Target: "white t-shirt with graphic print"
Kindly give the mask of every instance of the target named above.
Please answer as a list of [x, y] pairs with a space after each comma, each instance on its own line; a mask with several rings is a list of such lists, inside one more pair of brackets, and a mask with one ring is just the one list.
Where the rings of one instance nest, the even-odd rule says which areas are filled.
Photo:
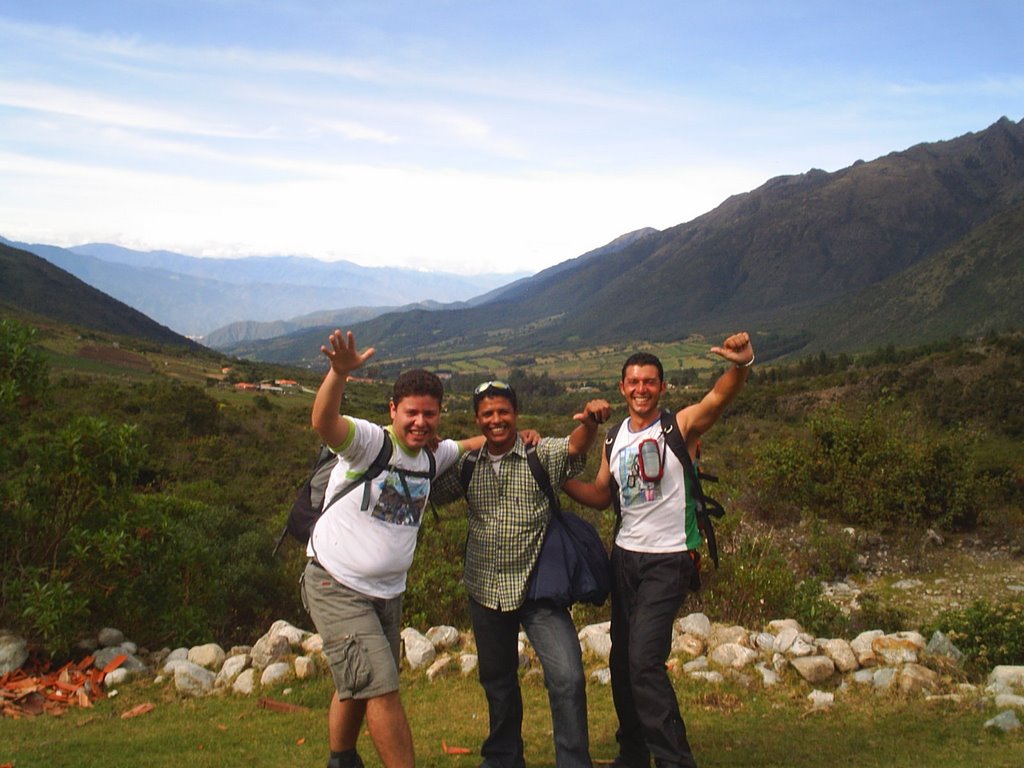
[[[324, 499], [328, 499], [366, 469], [377, 455], [385, 438], [393, 441], [391, 468], [369, 482], [369, 498], [364, 509], [365, 483], [359, 485], [326, 510], [314, 527], [307, 550], [335, 579], [352, 589], [372, 597], [393, 598], [405, 592], [407, 572], [412, 563], [419, 529], [430, 491], [429, 460], [423, 451], [409, 452], [389, 430], [364, 420], [346, 416], [350, 429], [346, 443], [336, 449], [338, 460], [329, 480]], [[454, 440], [443, 440], [435, 450], [436, 474], [440, 475], [456, 461], [461, 449]], [[403, 475], [398, 469], [424, 473], [422, 477]]]
[[[630, 431], [630, 422], [628, 417], [618, 430], [609, 455], [609, 469], [617, 484], [622, 518], [616, 541], [619, 548], [642, 553], [662, 553], [679, 552], [700, 546], [699, 533], [688, 542], [688, 527], [685, 512], [687, 504], [685, 470], [672, 451], [666, 448], [660, 419], [656, 419], [646, 428], [637, 432]], [[646, 440], [656, 440], [664, 467], [662, 477], [656, 481], [644, 480], [639, 465], [639, 445]]]

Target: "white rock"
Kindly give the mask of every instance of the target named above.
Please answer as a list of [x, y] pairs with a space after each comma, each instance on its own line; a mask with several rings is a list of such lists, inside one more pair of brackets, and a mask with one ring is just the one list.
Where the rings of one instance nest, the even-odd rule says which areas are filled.
[[717, 624], [713, 625], [711, 635], [708, 640], [708, 647], [716, 647], [725, 644], [737, 644], [749, 647], [749, 632], [743, 627], [738, 625], [728, 626]]
[[876, 689], [887, 690], [892, 687], [896, 673], [896, 669], [889, 667], [881, 667], [875, 669], [872, 679], [873, 684]]
[[1017, 709], [1024, 709], [1024, 696], [1022, 696], [1011, 694], [1000, 694], [995, 697], [994, 702], [997, 708], [1002, 709], [1012, 708]]
[[995, 717], [985, 722], [984, 728], [995, 728], [1005, 732], [1013, 731], [1020, 728], [1021, 724], [1013, 710], [1006, 710]]
[[776, 636], [768, 632], [759, 632], [754, 635], [752, 639], [754, 647], [765, 652], [773, 652], [775, 649]]
[[934, 671], [917, 663], [909, 663], [902, 666], [899, 671], [898, 682], [898, 688], [902, 693], [907, 694], [934, 693], [939, 687], [941, 683], [940, 676]]
[[836, 638], [826, 640], [822, 645], [822, 649], [827, 656], [833, 661], [838, 671], [845, 674], [854, 671], [859, 668], [857, 657], [849, 643], [843, 639]]
[[236, 693], [243, 695], [251, 695], [255, 689], [255, 681], [256, 669], [249, 667], [241, 672], [236, 678], [232, 686], [232, 690]]
[[315, 659], [309, 656], [297, 656], [294, 660], [294, 669], [296, 677], [301, 680], [310, 679], [319, 675], [319, 667]]
[[592, 654], [603, 662], [607, 662], [610, 656], [611, 646], [611, 638], [609, 633], [593, 632], [585, 635], [582, 641], [582, 650]]
[[880, 630], [871, 630], [860, 634], [850, 642], [851, 647], [857, 657], [858, 663], [863, 667], [875, 666], [878, 662], [877, 658], [873, 649], [873, 644], [874, 640], [884, 636], [884, 632]]
[[165, 662], [169, 662], [181, 660], [187, 660], [189, 649], [184, 647], [175, 649], [168, 654], [164, 660]]
[[15, 671], [21, 668], [27, 660], [29, 655], [27, 641], [20, 636], [7, 630], [0, 630], [0, 675]]
[[740, 669], [754, 663], [758, 657], [756, 652], [745, 646], [735, 642], [720, 645], [714, 648], [710, 655], [710, 661], [719, 666], [735, 669]]
[[248, 655], [239, 655], [227, 658], [221, 667], [216, 677], [215, 682], [215, 687], [226, 687], [230, 686], [240, 673], [247, 668], [249, 661]]
[[609, 685], [611, 680], [610, 670], [606, 667], [602, 667], [595, 670], [590, 674], [590, 678], [599, 684], [604, 685]]
[[225, 651], [216, 643], [210, 643], [202, 645], [196, 646], [189, 650], [187, 659], [191, 662], [210, 670], [216, 672], [221, 668], [225, 661], [226, 655]]
[[426, 634], [427, 639], [431, 641], [437, 651], [442, 651], [450, 649], [458, 645], [460, 638], [459, 632], [456, 628], [449, 626], [436, 626], [429, 629]]
[[165, 663], [161, 671], [163, 675], [169, 676], [173, 676], [178, 668], [185, 665], [192, 664], [186, 659], [173, 659], [165, 662]]
[[835, 672], [835, 666], [831, 659], [826, 656], [818, 655], [790, 659], [790, 663], [803, 679], [813, 684], [824, 682], [830, 679]]
[[991, 684], [1001, 684], [1011, 689], [1024, 688], [1024, 666], [1000, 665], [993, 668], [987, 681]]
[[407, 627], [401, 633], [406, 659], [413, 670], [429, 666], [436, 658], [436, 652], [432, 643], [423, 634], [411, 627]]
[[462, 675], [466, 676], [474, 672], [478, 666], [478, 655], [466, 653], [461, 655], [460, 660], [460, 670]]
[[807, 697], [811, 704], [813, 709], [826, 709], [831, 708], [834, 704], [835, 698], [834, 693], [817, 690], [813, 690]]
[[131, 672], [129, 670], [122, 668], [118, 668], [106, 674], [103, 681], [104, 687], [109, 688], [125, 683], [131, 676]]
[[780, 677], [775, 671], [763, 663], [755, 664], [755, 669], [760, 673], [763, 685], [766, 687], [772, 687], [776, 685], [780, 682]]
[[121, 645], [125, 639], [123, 632], [114, 628], [107, 627], [100, 630], [97, 637], [100, 647], [112, 647]]
[[872, 685], [874, 682], [875, 670], [871, 669], [859, 669], [851, 675], [853, 682], [864, 685]]
[[443, 654], [434, 661], [426, 671], [427, 678], [432, 681], [445, 673], [451, 665], [452, 657], [447, 654]]
[[689, 677], [707, 682], [713, 684], [721, 684], [725, 680], [721, 673], [711, 670], [713, 671], [698, 671], [690, 673]]
[[918, 648], [911, 638], [898, 636], [894, 634], [875, 638], [872, 642], [872, 649], [877, 659], [888, 665], [898, 665], [908, 663], [916, 663], [918, 659]]
[[671, 649], [671, 654], [680, 654], [692, 657], [700, 656], [707, 650], [707, 643], [705, 639], [698, 635], [687, 632], [674, 635], [672, 642]]
[[798, 634], [803, 631], [799, 622], [794, 619], [782, 619], [780, 620], [773, 620], [768, 623], [768, 630], [774, 634], [778, 634], [785, 630], [790, 629], [794, 630]]
[[797, 629], [792, 627], [784, 627], [776, 634], [774, 645], [772, 650], [778, 653], [787, 653], [801, 632]]
[[699, 637], [705, 640], [710, 636], [712, 627], [709, 618], [704, 614], [699, 612], [690, 614], [677, 620], [676, 625], [677, 630], [681, 633], [688, 633]]
[[323, 641], [321, 636], [318, 632], [310, 635], [302, 641], [301, 648], [306, 655], [311, 655], [322, 651], [323, 647]]
[[252, 665], [258, 669], [264, 669], [272, 664], [281, 662], [291, 654], [291, 645], [287, 635], [267, 633], [254, 644], [250, 654]]
[[271, 637], [284, 637], [288, 642], [290, 647], [298, 649], [301, 648], [302, 642], [310, 633], [295, 626], [284, 620], [278, 620], [273, 623], [267, 634]]
[[273, 662], [263, 669], [260, 680], [261, 686], [265, 687], [273, 685], [286, 679], [291, 673], [291, 666], [286, 662]]
[[700, 671], [705, 671], [709, 669], [709, 663], [707, 657], [701, 656], [684, 664], [682, 668], [684, 673], [690, 673]]
[[786, 654], [791, 657], [802, 657], [814, 655], [817, 649], [813, 641], [808, 642], [808, 639], [803, 636], [798, 636], [790, 646]]
[[174, 683], [176, 691], [184, 695], [196, 697], [207, 695], [214, 689], [215, 674], [207, 669], [191, 662], [184, 662], [177, 662], [174, 671]]

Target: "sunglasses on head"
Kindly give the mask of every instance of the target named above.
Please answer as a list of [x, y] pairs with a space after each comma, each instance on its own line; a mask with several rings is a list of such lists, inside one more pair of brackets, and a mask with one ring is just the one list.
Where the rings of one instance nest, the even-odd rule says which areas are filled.
[[480, 395], [489, 389], [493, 389], [511, 391], [512, 389], [509, 384], [499, 380], [493, 380], [484, 382], [477, 386], [474, 391], [474, 395]]

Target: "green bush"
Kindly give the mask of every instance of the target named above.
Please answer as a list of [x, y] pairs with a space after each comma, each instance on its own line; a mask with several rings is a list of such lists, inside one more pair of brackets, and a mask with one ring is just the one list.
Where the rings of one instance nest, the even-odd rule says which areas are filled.
[[850, 632], [857, 633], [879, 629], [889, 633], [905, 630], [908, 625], [908, 615], [904, 610], [887, 602], [879, 594], [865, 590], [858, 598], [858, 609], [854, 611], [850, 618]]
[[925, 629], [929, 635], [936, 630], [943, 631], [965, 656], [964, 665], [969, 671], [979, 674], [987, 673], [995, 665], [1024, 665], [1024, 604], [1018, 602], [1003, 604], [994, 604], [981, 599], [967, 607], [944, 612]]
[[976, 526], [979, 510], [990, 486], [975, 468], [969, 435], [945, 433], [936, 435], [919, 426], [907, 413], [893, 413], [882, 407], [868, 407], [860, 417], [834, 407], [809, 419], [810, 440], [782, 439], [768, 441], [756, 457], [756, 473], [764, 483], [758, 494], [762, 516], [770, 519], [790, 517], [785, 510], [802, 509], [826, 519], [830, 518], [869, 528], [895, 528], [928, 524], [947, 530], [972, 530]]

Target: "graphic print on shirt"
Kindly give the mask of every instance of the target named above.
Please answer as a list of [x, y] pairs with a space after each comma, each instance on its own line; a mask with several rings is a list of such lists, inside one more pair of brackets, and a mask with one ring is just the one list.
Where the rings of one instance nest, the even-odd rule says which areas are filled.
[[637, 445], [628, 445], [618, 452], [618, 481], [620, 489], [622, 507], [629, 507], [634, 505], [648, 503], [659, 500], [662, 495], [660, 483], [655, 481], [646, 481], [641, 477], [639, 463], [639, 453]]
[[390, 524], [419, 527], [429, 493], [430, 484], [428, 478], [411, 476], [398, 468], [391, 468], [384, 481], [379, 498], [372, 512], [374, 518]]

